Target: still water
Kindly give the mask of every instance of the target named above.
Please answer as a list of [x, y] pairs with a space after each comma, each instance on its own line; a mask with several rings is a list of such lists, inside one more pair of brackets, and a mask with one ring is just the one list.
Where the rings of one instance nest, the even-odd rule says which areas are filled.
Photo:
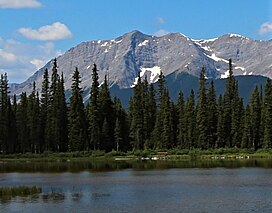
[[[51, 213], [58, 212], [272, 212], [272, 160], [253, 160], [196, 161], [144, 161], [135, 161], [119, 162], [115, 161], [83, 162], [28, 163], [30, 162], [4, 163], [0, 164], [0, 186], [34, 185], [42, 187], [44, 193], [36, 196], [21, 198], [15, 198], [0, 201], [0, 212], [47, 212]], [[52, 193], [61, 194], [61, 196], [53, 197], [47, 196]]]

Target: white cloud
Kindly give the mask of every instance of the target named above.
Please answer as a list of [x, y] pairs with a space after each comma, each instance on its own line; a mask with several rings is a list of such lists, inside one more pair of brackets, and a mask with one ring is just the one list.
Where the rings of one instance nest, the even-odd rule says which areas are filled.
[[16, 9], [21, 8], [34, 8], [41, 7], [42, 5], [41, 3], [36, 0], [0, 0], [0, 8], [12, 8]]
[[22, 28], [18, 30], [23, 36], [29, 39], [37, 40], [46, 41], [60, 40], [70, 38], [72, 37], [72, 34], [66, 25], [59, 22], [56, 22], [51, 25], [49, 25], [43, 26], [38, 29], [26, 28]]
[[159, 24], [165, 24], [166, 23], [165, 19], [161, 17], [157, 17], [156, 19], [156, 23]]
[[37, 70], [43, 67], [46, 63], [45, 61], [35, 58], [36, 59], [31, 60], [30, 63], [34, 65], [35, 65], [35, 66]]
[[165, 35], [169, 33], [169, 32], [163, 29], [161, 29], [159, 30], [152, 35], [159, 37], [160, 37]]
[[260, 27], [259, 32], [260, 35], [265, 35], [271, 32], [272, 32], [272, 22], [267, 22], [263, 23]]
[[3, 63], [12, 63], [16, 61], [16, 57], [13, 53], [7, 52], [2, 49], [0, 49], [0, 61], [1, 65]]
[[56, 49], [55, 45], [51, 42], [47, 42], [43, 44], [38, 45], [23, 43], [10, 39], [8, 40], [2, 40], [2, 44], [0, 48], [0, 74], [5, 72], [8, 74], [9, 82], [13, 83], [14, 82], [19, 83], [26, 80], [29, 77], [36, 71], [43, 66], [50, 60], [60, 55], [61, 51]]

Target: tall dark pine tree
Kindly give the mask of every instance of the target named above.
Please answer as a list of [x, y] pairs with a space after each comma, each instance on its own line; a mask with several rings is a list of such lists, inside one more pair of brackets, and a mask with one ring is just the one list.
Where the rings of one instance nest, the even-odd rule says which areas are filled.
[[251, 106], [247, 105], [245, 110], [244, 117], [244, 122], [243, 133], [241, 147], [244, 148], [252, 148], [252, 129], [251, 116], [250, 107]]
[[185, 107], [184, 96], [182, 92], [180, 92], [178, 97], [177, 106], [176, 106], [178, 113], [178, 117], [177, 134], [177, 146], [184, 149], [185, 147], [185, 115]]
[[215, 148], [221, 148], [225, 147], [225, 133], [224, 116], [224, 111], [223, 98], [221, 94], [220, 95], [218, 99], [217, 116], [218, 116], [217, 121], [217, 134]]
[[6, 73], [3, 75], [1, 75], [0, 80], [0, 133], [0, 151], [5, 152], [9, 151], [8, 150], [8, 126], [9, 120], [8, 114], [9, 104], [8, 87], [8, 83], [7, 74]]
[[96, 64], [94, 64], [92, 71], [92, 83], [90, 93], [90, 100], [88, 114], [89, 126], [89, 130], [90, 146], [95, 150], [99, 150], [100, 148], [100, 136], [99, 119], [98, 101], [99, 91], [98, 72]]
[[264, 107], [263, 111], [264, 111], [263, 115], [264, 131], [263, 147], [266, 148], [272, 148], [272, 84], [271, 79], [267, 79], [267, 81], [265, 87], [264, 103]]
[[159, 148], [167, 149], [172, 148], [173, 142], [174, 142], [172, 137], [173, 133], [171, 127], [172, 127], [171, 120], [171, 104], [168, 89], [165, 88], [163, 93], [161, 106], [159, 112], [161, 117], [162, 125], [161, 139], [157, 142], [159, 142], [158, 147]]
[[211, 83], [210, 87], [208, 91], [207, 100], [207, 138], [208, 148], [214, 148], [216, 143], [217, 135], [217, 120], [218, 122], [217, 113], [217, 107], [215, 90], [213, 81], [211, 81]]
[[42, 84], [40, 106], [41, 104], [41, 137], [42, 143], [41, 150], [49, 150], [50, 144], [50, 138], [49, 123], [51, 119], [49, 114], [50, 100], [49, 80], [49, 78], [48, 69], [46, 68], [43, 75], [43, 79]]
[[186, 102], [185, 107], [184, 119], [185, 133], [185, 141], [184, 148], [189, 149], [195, 148], [196, 146], [196, 122], [195, 97], [194, 92], [192, 89], [190, 95]]
[[100, 129], [101, 129], [100, 146], [101, 149], [106, 151], [110, 151], [115, 148], [114, 143], [114, 134], [115, 118], [113, 102], [110, 95], [107, 79], [107, 76], [105, 76], [104, 82], [101, 86], [99, 91], [98, 100], [98, 107], [99, 117], [98, 117]]
[[80, 81], [80, 76], [77, 66], [73, 74], [72, 94], [70, 98], [70, 107], [68, 119], [69, 123], [69, 132], [68, 136], [69, 140], [68, 145], [68, 150], [71, 151], [80, 151], [85, 149], [86, 148], [87, 140], [87, 131], [86, 126], [87, 126], [85, 114], [83, 101], [82, 94], [82, 90], [80, 87], [81, 79]]
[[58, 132], [57, 111], [58, 111], [57, 96], [57, 85], [59, 80], [59, 76], [57, 70], [57, 62], [56, 57], [53, 61], [53, 64], [51, 78], [51, 84], [49, 88], [49, 100], [47, 116], [46, 129], [45, 138], [46, 146], [46, 150], [54, 151], [58, 151], [59, 149], [59, 140], [57, 132]]
[[41, 140], [40, 134], [41, 136], [40, 117], [40, 110], [39, 97], [37, 93], [36, 94], [36, 90], [35, 81], [33, 84], [33, 90], [31, 94], [30, 94], [28, 98], [27, 113], [27, 117], [28, 122], [27, 124], [29, 131], [29, 136], [30, 142], [29, 140], [31, 151], [31, 152], [35, 153], [39, 153], [41, 151], [40, 146], [41, 148], [41, 143], [40, 138]]
[[230, 147], [232, 147], [232, 134], [233, 136], [232, 127], [232, 111], [234, 95], [235, 87], [235, 80], [233, 74], [232, 64], [232, 60], [230, 58], [229, 60], [229, 77], [227, 78], [226, 85], [225, 93], [223, 99], [223, 105], [224, 113], [223, 117], [224, 121], [223, 120], [224, 126], [224, 131], [225, 135], [224, 138], [224, 142], [223, 146]]
[[134, 150], [138, 150], [143, 149], [144, 141], [144, 130], [143, 132], [144, 125], [143, 118], [144, 120], [143, 111], [143, 105], [142, 88], [142, 84], [140, 76], [138, 76], [138, 79], [137, 84], [134, 88], [134, 92], [133, 96], [130, 101], [129, 111], [130, 125], [130, 137], [132, 144], [132, 146]]
[[252, 144], [251, 148], [255, 149], [256, 151], [259, 147], [260, 149], [260, 136], [261, 118], [261, 104], [259, 91], [257, 85], [251, 96], [250, 103], [250, 115], [252, 126]]
[[238, 81], [235, 81], [233, 93], [232, 105], [231, 110], [232, 111], [231, 118], [231, 139], [232, 139], [231, 143], [232, 147], [236, 147], [240, 148], [241, 146], [243, 126], [244, 121], [243, 118], [243, 114], [244, 110], [243, 101], [239, 96], [238, 89]]
[[120, 151], [120, 150], [125, 151], [129, 150], [131, 147], [130, 148], [129, 137], [129, 126], [127, 116], [127, 114], [125, 110], [122, 106], [120, 99], [119, 100], [116, 96], [114, 99], [115, 118], [116, 117], [114, 133], [115, 149], [115, 150]]
[[197, 147], [204, 149], [208, 148], [209, 146], [209, 144], [207, 144], [208, 140], [207, 123], [207, 104], [205, 78], [205, 70], [203, 67], [200, 74], [199, 83], [199, 93], [197, 107], [197, 116], [196, 114], [197, 128], [198, 140]]
[[47, 125], [46, 134], [46, 141], [49, 145], [49, 149], [53, 151], [67, 151], [68, 140], [67, 121], [67, 111], [65, 99], [65, 94], [64, 83], [63, 74], [60, 79], [57, 70], [57, 61], [55, 58], [53, 61], [53, 65], [51, 79], [50, 92], [49, 105]]
[[68, 124], [67, 107], [65, 95], [64, 81], [63, 72], [57, 84], [57, 104], [58, 108], [57, 113], [57, 133], [57, 138], [59, 138], [58, 143], [58, 147], [57, 145], [58, 151], [64, 152], [68, 150]]
[[26, 93], [22, 93], [20, 96], [20, 101], [17, 107], [17, 115], [16, 113], [17, 123], [18, 141], [19, 148], [17, 148], [18, 151], [23, 153], [31, 151], [29, 134], [28, 121], [27, 111], [28, 105], [27, 97]]

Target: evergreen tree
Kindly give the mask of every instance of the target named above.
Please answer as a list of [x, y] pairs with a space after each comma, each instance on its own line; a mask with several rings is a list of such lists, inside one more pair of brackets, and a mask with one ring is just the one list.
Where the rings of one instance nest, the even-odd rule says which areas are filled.
[[98, 98], [98, 109], [99, 115], [98, 120], [101, 131], [100, 145], [100, 149], [107, 151], [110, 151], [115, 148], [113, 141], [114, 141], [114, 136], [115, 116], [114, 111], [113, 102], [110, 95], [107, 79], [107, 76], [105, 76], [104, 82], [101, 87], [99, 91]]
[[251, 96], [250, 103], [250, 117], [252, 125], [252, 144], [251, 148], [254, 148], [256, 151], [260, 146], [260, 135], [261, 117], [261, 107], [260, 96], [259, 91], [257, 86], [256, 86]]
[[214, 148], [216, 143], [217, 137], [217, 120], [218, 122], [217, 113], [217, 109], [216, 96], [214, 87], [214, 83], [212, 80], [211, 83], [210, 87], [208, 91], [207, 100], [207, 138], [208, 148]]
[[120, 145], [123, 143], [123, 139], [121, 129], [121, 123], [118, 117], [117, 116], [116, 120], [114, 132], [114, 140], [116, 147], [116, 148], [117, 153], [120, 149]]
[[194, 92], [192, 89], [190, 95], [186, 102], [185, 107], [185, 114], [184, 112], [185, 120], [185, 146], [183, 146], [187, 149], [191, 149], [196, 147], [196, 122], [195, 103], [195, 97]]
[[251, 144], [252, 142], [252, 131], [251, 114], [250, 110], [251, 110], [249, 105], [247, 105], [245, 111], [244, 119], [244, 123], [243, 134], [241, 147], [244, 148], [252, 148]]
[[28, 102], [27, 107], [27, 121], [28, 121], [27, 125], [29, 132], [29, 140], [31, 151], [31, 152], [35, 153], [39, 153], [41, 144], [40, 137], [41, 133], [39, 132], [41, 131], [40, 124], [40, 113], [39, 98], [37, 92], [36, 94], [36, 90], [35, 81], [33, 84], [33, 90], [31, 94], [29, 96], [27, 102]]
[[129, 111], [130, 125], [130, 137], [133, 149], [136, 150], [142, 150], [144, 146], [144, 134], [143, 127], [144, 129], [143, 116], [143, 103], [142, 88], [142, 84], [140, 76], [138, 76], [138, 80], [136, 85], [133, 90], [134, 92], [133, 96], [130, 101]]
[[58, 82], [57, 87], [57, 94], [56, 99], [57, 101], [56, 105], [58, 110], [56, 115], [57, 119], [56, 131], [56, 135], [58, 139], [57, 144], [57, 151], [59, 151], [64, 152], [68, 150], [68, 124], [67, 107], [65, 95], [64, 81], [63, 72]]
[[8, 126], [9, 120], [8, 113], [9, 115], [8, 109], [9, 109], [8, 105], [9, 105], [8, 87], [8, 83], [7, 74], [6, 73], [3, 75], [1, 75], [0, 80], [0, 133], [1, 131], [0, 138], [0, 151], [5, 152], [7, 152], [8, 146]]
[[129, 135], [129, 126], [127, 116], [127, 114], [125, 110], [122, 106], [120, 99], [119, 100], [116, 96], [114, 99], [115, 118], [116, 117], [114, 133], [114, 138], [116, 150], [119, 151], [121, 150], [124, 151], [130, 150]]
[[226, 144], [225, 143], [225, 132], [224, 117], [224, 113], [223, 98], [221, 94], [220, 95], [218, 99], [217, 116], [218, 114], [217, 123], [217, 134], [215, 147], [218, 148], [224, 148]]
[[51, 119], [49, 114], [50, 100], [49, 82], [49, 78], [48, 69], [46, 68], [43, 75], [43, 79], [41, 93], [41, 101], [40, 99], [41, 105], [41, 137], [42, 145], [41, 149], [44, 150], [49, 150], [50, 144], [50, 139], [51, 141], [49, 127], [50, 119]]
[[19, 146], [18, 151], [23, 153], [32, 151], [31, 150], [30, 145], [29, 131], [28, 126], [28, 122], [27, 109], [28, 108], [27, 97], [26, 93], [22, 93], [20, 96], [20, 102], [17, 107], [17, 112], [16, 116], [17, 120], [18, 140], [18, 144]]
[[98, 72], [96, 64], [94, 64], [92, 71], [92, 83], [90, 93], [90, 101], [88, 113], [89, 127], [89, 131], [90, 144], [93, 148], [95, 150], [100, 149], [100, 136], [99, 119], [98, 100], [99, 91]]
[[242, 138], [243, 132], [242, 133], [243, 127], [243, 111], [244, 109], [243, 104], [243, 100], [239, 97], [238, 90], [238, 83], [236, 80], [235, 83], [233, 91], [233, 95], [231, 111], [232, 115], [231, 113], [231, 147], [238, 147], [238, 149], [241, 145]]
[[209, 146], [209, 144], [207, 144], [208, 140], [207, 123], [207, 100], [206, 95], [205, 76], [205, 70], [203, 67], [200, 74], [199, 83], [199, 94], [197, 106], [197, 113], [196, 117], [197, 125], [197, 130], [198, 136], [197, 147], [204, 149], [207, 149]]
[[224, 113], [223, 117], [224, 121], [223, 120], [224, 126], [224, 134], [225, 132], [224, 141], [224, 145], [222, 146], [231, 147], [232, 147], [232, 137], [234, 133], [232, 130], [232, 119], [233, 115], [232, 111], [235, 87], [235, 80], [233, 74], [232, 64], [232, 60], [230, 58], [229, 61], [229, 76], [227, 79], [226, 83], [226, 87], [223, 100], [223, 105]]
[[176, 106], [178, 114], [177, 134], [177, 146], [181, 148], [186, 148], [185, 145], [185, 108], [184, 96], [182, 92], [180, 92], [178, 97], [177, 106]]
[[80, 87], [81, 79], [80, 81], [80, 76], [77, 66], [73, 74], [73, 81], [71, 89], [72, 89], [72, 94], [70, 98], [70, 108], [68, 117], [69, 125], [69, 132], [68, 136], [69, 140], [68, 145], [68, 150], [71, 151], [80, 151], [85, 149], [86, 148], [87, 140], [86, 120], [82, 95], [82, 90]]
[[263, 147], [266, 148], [272, 148], [272, 84], [270, 79], [267, 79], [267, 81], [265, 87], [264, 106], [264, 113], [263, 118], [264, 128], [264, 132]]

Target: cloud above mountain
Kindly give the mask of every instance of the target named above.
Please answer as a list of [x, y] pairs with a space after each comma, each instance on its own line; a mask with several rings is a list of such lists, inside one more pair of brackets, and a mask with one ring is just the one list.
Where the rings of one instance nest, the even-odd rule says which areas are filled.
[[59, 22], [55, 22], [54, 24], [48, 25], [43, 26], [37, 29], [27, 28], [21, 28], [17, 31], [20, 33], [25, 37], [32, 40], [49, 41], [60, 40], [67, 39], [72, 37], [72, 33], [71, 32], [65, 24]]
[[7, 72], [9, 77], [15, 82], [21, 82], [26, 79], [30, 76], [38, 69], [45, 65], [49, 60], [62, 54], [60, 50], [55, 47], [54, 43], [50, 42], [46, 42], [41, 44], [36, 45], [27, 43], [23, 43], [12, 39], [5, 40], [0, 38], [0, 62], [1, 66], [0, 69], [0, 73]]
[[29, 8], [37, 8], [42, 6], [42, 4], [36, 0], [0, 0], [0, 8], [8, 8], [12, 9]]
[[267, 22], [263, 23], [260, 27], [259, 32], [260, 35], [266, 35], [271, 32], [272, 32], [272, 22]]

